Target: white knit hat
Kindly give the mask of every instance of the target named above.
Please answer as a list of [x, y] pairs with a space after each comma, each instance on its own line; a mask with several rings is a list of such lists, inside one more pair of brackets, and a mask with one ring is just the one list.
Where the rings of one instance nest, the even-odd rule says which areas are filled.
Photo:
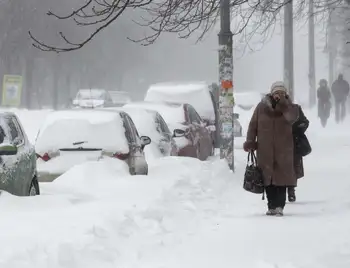
[[285, 93], [286, 94], [288, 94], [288, 91], [284, 83], [285, 82], [279, 81], [275, 82], [274, 82], [271, 87], [270, 93], [273, 94], [278, 91], [281, 91]]

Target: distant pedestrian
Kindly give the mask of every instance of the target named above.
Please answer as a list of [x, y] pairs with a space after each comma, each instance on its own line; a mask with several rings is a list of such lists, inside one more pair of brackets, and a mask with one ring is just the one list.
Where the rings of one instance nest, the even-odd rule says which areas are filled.
[[282, 216], [286, 201], [286, 195], [287, 187], [295, 187], [297, 184], [297, 177], [295, 165], [293, 126], [298, 120], [299, 116], [300, 106], [293, 103], [290, 99], [286, 88], [283, 82], [277, 81], [271, 87], [270, 94], [267, 94], [256, 107], [248, 127], [246, 141], [244, 144], [244, 150], [247, 151], [257, 150], [257, 155], [258, 165], [262, 170], [264, 181], [265, 189], [268, 201], [268, 208], [267, 215], [275, 215]]
[[335, 103], [335, 119], [337, 123], [338, 123], [344, 120], [346, 115], [346, 102], [349, 95], [350, 90], [349, 83], [345, 80], [343, 79], [343, 75], [339, 73], [338, 79], [334, 81], [331, 88], [333, 95]]
[[[293, 123], [292, 128], [293, 135], [294, 141], [294, 168], [297, 179], [304, 177], [304, 173], [303, 156], [307, 154], [311, 151], [311, 148], [305, 133], [309, 126], [309, 121], [302, 110], [301, 106], [297, 105], [299, 106], [298, 118], [297, 121]], [[290, 202], [296, 202], [295, 186], [287, 186], [288, 200]]]
[[319, 83], [319, 88], [317, 89], [318, 109], [318, 117], [320, 118], [322, 126], [325, 127], [328, 119], [330, 115], [331, 103], [331, 93], [326, 80], [325, 79], [321, 79]]

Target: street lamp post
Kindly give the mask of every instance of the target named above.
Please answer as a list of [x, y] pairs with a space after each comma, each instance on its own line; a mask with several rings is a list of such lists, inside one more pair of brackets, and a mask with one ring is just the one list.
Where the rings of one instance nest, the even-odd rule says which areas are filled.
[[220, 131], [220, 159], [226, 158], [230, 169], [234, 172], [234, 140], [233, 129], [234, 125], [233, 120], [234, 98], [233, 93], [233, 65], [232, 42], [232, 33], [230, 27], [230, 0], [220, 0], [220, 22], [221, 28], [219, 34], [219, 70], [220, 90], [219, 105], [220, 129], [217, 131]]

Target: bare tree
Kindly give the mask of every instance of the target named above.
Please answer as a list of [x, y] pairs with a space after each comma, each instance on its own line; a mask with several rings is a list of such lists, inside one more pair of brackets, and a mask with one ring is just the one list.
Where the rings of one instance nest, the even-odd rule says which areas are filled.
[[[62, 31], [58, 33], [66, 45], [62, 47], [53, 45], [49, 45], [45, 42], [39, 41], [31, 32], [29, 33], [33, 41], [35, 47], [45, 51], [66, 52], [80, 49], [92, 40], [96, 35], [109, 26], [124, 14], [132, 10], [136, 10], [140, 13], [141, 20], [134, 21], [137, 25], [147, 27], [150, 33], [142, 38], [133, 38], [129, 37], [130, 40], [146, 45], [153, 44], [162, 33], [176, 33], [181, 38], [187, 38], [195, 32], [200, 32], [198, 40], [201, 40], [205, 35], [215, 24], [219, 16], [219, 0], [114, 0], [87, 0], [87, 2], [67, 15], [59, 15], [49, 10], [48, 15], [60, 20], [71, 20], [77, 25], [85, 27], [95, 26], [94, 30], [82, 41], [78, 42], [70, 40]], [[231, 8], [233, 17], [237, 19], [237, 26], [234, 32], [235, 35], [241, 34], [248, 28], [250, 33], [255, 33], [259, 31], [265, 31], [273, 25], [282, 7], [292, 0], [231, 0]], [[253, 23], [252, 30], [250, 23]]]
[[[81, 41], [73, 41], [67, 37], [65, 33], [59, 31], [59, 35], [66, 45], [61, 46], [49, 45], [47, 42], [38, 40], [31, 31], [29, 33], [33, 41], [33, 45], [37, 48], [46, 51], [64, 52], [77, 50], [83, 47], [102, 31], [125, 14], [131, 14], [131, 11], [137, 11], [142, 20], [133, 20], [137, 25], [147, 27], [148, 34], [141, 38], [136, 38], [128, 37], [128, 39], [146, 46], [154, 43], [162, 33], [175, 33], [181, 38], [187, 38], [195, 32], [199, 33], [198, 41], [202, 39], [206, 34], [215, 24], [219, 16], [219, 8], [220, 0], [87, 0], [84, 4], [74, 10], [70, 14], [64, 15], [59, 15], [50, 10], [47, 14], [50, 16], [60, 20], [71, 20], [75, 24], [79, 26], [93, 28], [85, 39]], [[258, 35], [263, 36], [263, 40], [259, 40], [259, 42], [268, 40], [274, 31], [277, 24], [281, 17], [281, 10], [284, 5], [293, 0], [231, 0], [230, 4], [232, 13], [233, 20], [236, 24], [233, 34], [241, 37], [241, 42], [246, 45], [252, 40], [253, 36]], [[322, 17], [328, 9], [330, 2], [333, 7], [341, 4], [344, 0], [315, 0], [315, 11], [316, 15], [323, 14], [317, 18]], [[299, 18], [306, 18], [307, 0], [294, 0], [295, 5], [297, 5], [295, 16]]]

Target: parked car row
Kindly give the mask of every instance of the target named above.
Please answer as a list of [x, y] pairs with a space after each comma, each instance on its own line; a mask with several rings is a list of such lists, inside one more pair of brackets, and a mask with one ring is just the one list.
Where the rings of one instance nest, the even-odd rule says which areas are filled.
[[[95, 89], [79, 90], [73, 103], [73, 107], [86, 109], [73, 109], [62, 111], [55, 111], [49, 114], [38, 132], [34, 146], [29, 142], [25, 132], [19, 120], [15, 114], [8, 112], [0, 114], [0, 189], [16, 195], [24, 196], [40, 194], [39, 182], [51, 182], [75, 165], [89, 161], [110, 158], [125, 162], [131, 175], [148, 175], [148, 166], [144, 150], [146, 146], [152, 143], [162, 156], [185, 156], [206, 160], [209, 156], [214, 155], [215, 145], [215, 126], [218, 119], [216, 103], [209, 86], [202, 83], [196, 84], [158, 84], [149, 89], [143, 102], [132, 102], [125, 92], [109, 92], [105, 90]], [[234, 136], [242, 136], [242, 127], [238, 121], [239, 115], [235, 114]]]

